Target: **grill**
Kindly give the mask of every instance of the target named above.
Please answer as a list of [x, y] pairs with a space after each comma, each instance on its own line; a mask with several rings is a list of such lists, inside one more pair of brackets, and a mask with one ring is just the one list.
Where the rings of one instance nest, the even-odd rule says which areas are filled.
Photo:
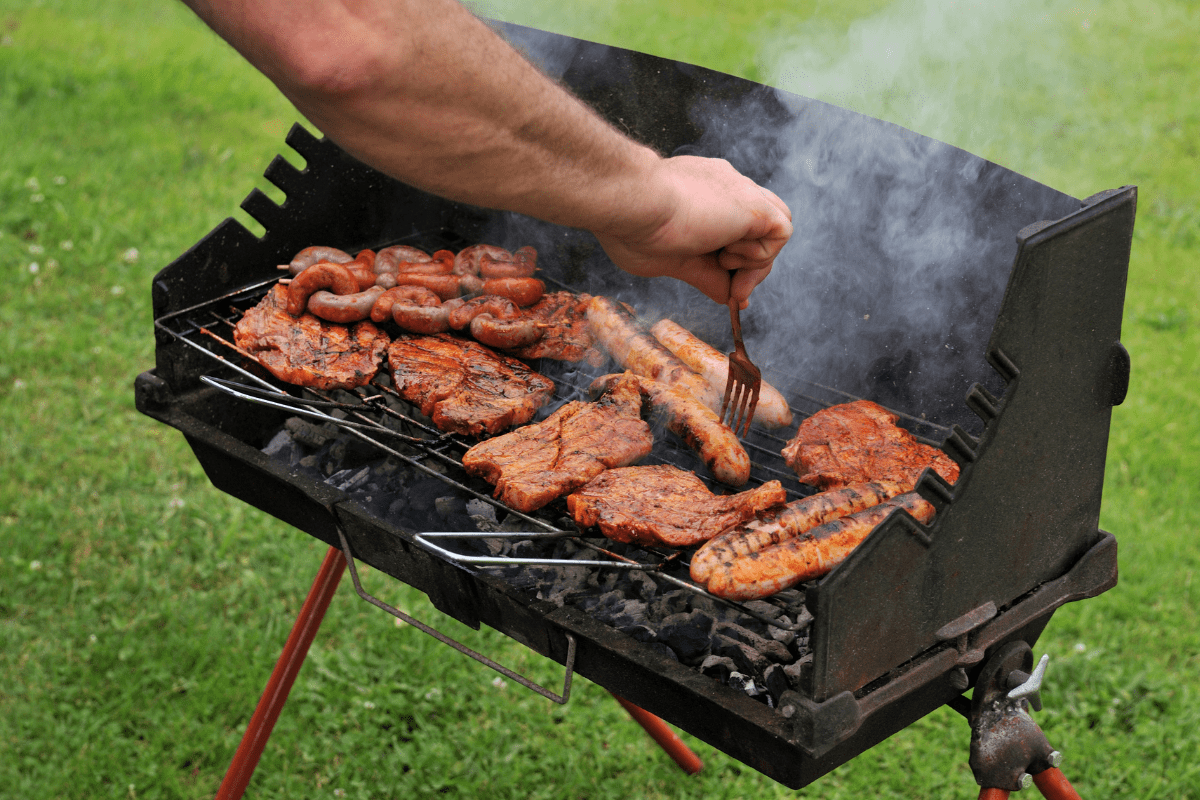
[[[182, 432], [214, 485], [427, 594], [437, 608], [474, 628], [486, 623], [568, 668], [563, 695], [533, 687], [562, 701], [575, 671], [791, 788], [801, 787], [945, 703], [962, 706], [962, 694], [981, 680], [997, 684], [996, 658], [1018, 672], [1030, 668], [1012, 648], [1033, 645], [1059, 605], [1101, 593], [1116, 583], [1116, 542], [1097, 527], [1110, 414], [1129, 386], [1129, 357], [1118, 338], [1136, 202], [1133, 186], [1078, 200], [961, 151], [876, 120], [701, 68], [505, 24], [502, 33], [617, 125], [662, 151], [720, 155], [788, 199], [800, 220], [792, 246], [814, 264], [799, 287], [814, 303], [798, 304], [786, 263], [758, 290], [744, 326], [751, 350], [801, 418], [829, 405], [865, 396], [893, 409], [919, 438], [943, 448], [963, 469], [954, 487], [927, 471], [917, 490], [938, 509], [930, 526], [895, 514], [829, 576], [759, 603], [734, 604], [711, 597], [685, 579], [687, 552], [621, 546], [575, 530], [560, 502], [524, 515], [493, 502], [490, 487], [465, 475], [459, 459], [470, 442], [433, 429], [381, 380], [356, 392], [307, 393], [283, 386], [229, 346], [231, 326], [278, 278], [277, 265], [312, 243], [353, 251], [405, 242], [430, 251], [481, 242], [538, 248], [544, 278], [553, 286], [623, 299], [642, 312], [667, 314], [721, 347], [723, 316], [681, 286], [639, 281], [615, 271], [588, 235], [436, 198], [382, 176], [296, 125], [286, 142], [306, 162], [303, 171], [278, 156], [263, 174], [287, 196], [280, 206], [255, 189], [241, 206], [267, 230], [260, 238], [230, 218], [154, 277], [156, 366], [135, 381], [138, 410]], [[729, 669], [663, 637], [660, 622], [698, 613], [731, 638], [773, 642], [771, 659], [730, 658], [744, 681], [730, 680]], [[779, 478], [794, 496], [807, 492], [778, 454], [791, 432], [754, 430], [747, 440], [754, 484]], [[579, 396], [602, 369], [544, 361], [537, 365], [559, 388], [540, 416]], [[661, 434], [650, 460], [705, 472], [698, 458]], [[814, 347], [772, 356], [766, 343], [807, 329]], [[818, 206], [791, 196], [821, 186]], [[831, 177], [838, 160], [853, 162], [843, 175]], [[895, 277], [916, 272], [915, 290]], [[912, 236], [891, 239], [897, 225]]]

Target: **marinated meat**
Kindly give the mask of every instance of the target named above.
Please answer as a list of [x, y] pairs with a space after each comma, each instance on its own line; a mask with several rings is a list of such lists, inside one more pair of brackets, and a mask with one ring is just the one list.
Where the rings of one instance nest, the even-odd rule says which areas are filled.
[[595, 340], [623, 369], [682, 390], [715, 411], [719, 411], [722, 396], [712, 388], [704, 378], [694, 372], [646, 330], [629, 309], [622, 304], [601, 296], [592, 297], [587, 309], [588, 328]]
[[515, 359], [502, 356], [479, 344], [445, 334], [419, 336], [406, 334], [392, 342], [387, 351], [394, 387], [404, 399], [414, 403], [439, 429], [474, 436], [493, 434], [528, 421], [553, 393], [554, 383]]
[[904, 509], [919, 522], [926, 523], [935, 515], [934, 506], [914, 492], [908, 492], [862, 511], [831, 521], [811, 530], [807, 534], [718, 565], [708, 579], [706, 588], [712, 594], [734, 600], [748, 600], [766, 597], [805, 581], [820, 577], [842, 562], [893, 510]]
[[390, 338], [373, 324], [365, 321], [349, 326], [326, 322], [307, 312], [296, 318], [287, 312], [288, 289], [278, 283], [256, 306], [246, 311], [234, 330], [234, 343], [281, 380], [292, 384], [320, 389], [349, 389], [369, 383], [378, 371]]
[[[667, 428], [681, 437], [702, 459], [715, 479], [727, 485], [736, 487], [746, 484], [750, 474], [750, 459], [741, 443], [731, 429], [722, 423], [717, 413], [692, 396], [681, 387], [672, 386], [628, 372], [624, 375], [637, 380], [644, 398], [665, 418]], [[608, 375], [595, 379], [590, 390], [594, 395], [613, 381], [624, 377], [619, 375]]]
[[727, 496], [714, 495], [694, 473], [667, 465], [625, 467], [608, 470], [567, 497], [568, 508], [578, 524], [584, 527], [597, 526], [606, 537], [618, 541], [647, 545], [654, 544], [683, 547], [706, 541], [728, 529], [752, 518], [758, 513], [786, 501], [786, 494], [779, 481], [771, 481], [753, 489]]
[[879, 504], [904, 491], [900, 484], [873, 482], [853, 485], [823, 492], [789, 503], [781, 509], [727, 531], [709, 541], [695, 553], [690, 562], [690, 576], [694, 581], [705, 583], [713, 572], [722, 564], [728, 565], [736, 559], [795, 538], [820, 525]]
[[824, 489], [840, 488], [849, 484], [873, 481], [889, 481], [903, 484], [907, 490], [913, 489], [923, 470], [930, 466], [949, 483], [955, 482], [959, 474], [959, 465], [938, 449], [917, 441], [911, 433], [895, 424], [898, 416], [870, 401], [861, 400], [823, 409], [802, 422], [795, 437], [782, 450], [786, 462], [797, 472], [800, 481]]
[[635, 463], [651, 451], [653, 438], [649, 425], [641, 419], [642, 396], [633, 378], [616, 382], [593, 403], [574, 401], [561, 407], [545, 420], [477, 444], [464, 454], [463, 464], [467, 471], [495, 485], [495, 497], [511, 507], [524, 512], [532, 511], [587, 483], [605, 470]]
[[546, 294], [522, 316], [532, 317], [538, 324], [545, 326], [541, 338], [529, 345], [509, 350], [509, 354], [524, 359], [534, 359], [545, 358], [573, 362], [584, 361], [598, 366], [603, 358], [593, 346], [593, 338], [588, 328], [586, 313], [591, 295], [560, 291]]

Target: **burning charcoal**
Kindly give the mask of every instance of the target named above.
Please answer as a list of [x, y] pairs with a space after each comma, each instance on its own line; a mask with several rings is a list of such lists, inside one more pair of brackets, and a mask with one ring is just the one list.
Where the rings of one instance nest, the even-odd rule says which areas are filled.
[[264, 454], [272, 458], [294, 466], [304, 455], [302, 450], [297, 444], [289, 432], [285, 429], [278, 432], [263, 449]]
[[773, 662], [789, 662], [794, 659], [785, 645], [772, 639], [767, 639], [741, 626], [721, 622], [714, 625], [714, 632], [726, 636], [749, 646]]
[[755, 682], [753, 678], [748, 675], [735, 671], [729, 675], [728, 685], [732, 688], [742, 691], [749, 696], [755, 698], [761, 697], [767, 694], [766, 689]]
[[643, 600], [648, 601], [653, 599], [660, 589], [652, 577], [645, 572], [640, 570], [631, 570], [628, 575], [633, 594]]
[[736, 671], [736, 665], [730, 658], [714, 655], [710, 655], [705, 658], [700, 666], [701, 673], [718, 680], [722, 683], [727, 683], [731, 674]]
[[682, 663], [698, 663], [709, 652], [710, 640], [710, 633], [713, 623], [712, 618], [698, 611], [674, 614], [664, 618], [658, 629], [658, 641], [669, 645], [676, 653]]
[[643, 623], [637, 621], [630, 617], [631, 621], [623, 625], [617, 626], [619, 630], [635, 639], [637, 641], [644, 643], [649, 643], [653, 641], [656, 635], [656, 632]]
[[765, 656], [750, 646], [719, 633], [711, 636], [711, 649], [714, 654], [730, 658], [737, 666], [739, 671], [746, 674], [757, 674], [761, 675], [768, 665], [768, 661]]
[[499, 530], [500, 526], [497, 518], [495, 506], [479, 499], [471, 499], [466, 502], [466, 512], [475, 525], [476, 529], [482, 532], [494, 532]]
[[[532, 540], [525, 539], [514, 542], [510, 551], [511, 556], [517, 558], [533, 558], [537, 556], [540, 551], [537, 543]], [[505, 530], [505, 525], [502, 525], [500, 529]]]
[[802, 686], [804, 673], [811, 667], [813, 655], [809, 654], [804, 657], [791, 664], [783, 666], [783, 670], [791, 687], [797, 691], [803, 691]]
[[567, 559], [572, 558], [581, 552], [592, 553], [590, 551], [580, 547], [569, 539], [563, 538], [556, 541], [551, 557], [558, 559]]
[[319, 449], [338, 436], [338, 431], [332, 424], [328, 423], [319, 426], [313, 423], [298, 417], [291, 417], [285, 421], [284, 426], [294, 440], [312, 449]]
[[661, 654], [673, 661], [680, 661], [679, 657], [671, 647], [660, 642], [654, 642], [644, 645], [647, 649]]
[[302, 458], [297, 462], [300, 466], [310, 470], [319, 470], [319, 458], [315, 455], [309, 455]]
[[[794, 631], [779, 627], [771, 626], [769, 629], [769, 634], [772, 639], [781, 643], [786, 647], [790, 647], [797, 638]], [[787, 615], [776, 618], [781, 624], [790, 625], [791, 621]]]
[[683, 589], [678, 589], [664, 593], [648, 603], [647, 615], [650, 620], [663, 620], [672, 615], [681, 613], [689, 610], [689, 597], [691, 593]]
[[781, 608], [769, 602], [758, 600], [754, 600], [742, 603], [744, 607], [762, 616], [772, 619], [779, 617], [784, 612]]
[[784, 667], [778, 664], [772, 664], [763, 672], [763, 681], [765, 688], [772, 698], [777, 707], [783, 692], [790, 690], [791, 686]]
[[370, 469], [365, 467], [357, 471], [350, 469], [342, 470], [330, 476], [327, 482], [336, 488], [343, 491], [350, 491], [358, 488], [367, 481], [370, 475]]

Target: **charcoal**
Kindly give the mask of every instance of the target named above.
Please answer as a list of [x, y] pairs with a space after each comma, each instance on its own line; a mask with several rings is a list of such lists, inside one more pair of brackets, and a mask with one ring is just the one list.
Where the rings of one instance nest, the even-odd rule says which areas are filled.
[[336, 488], [345, 491], [350, 491], [355, 489], [366, 483], [370, 475], [370, 470], [367, 466], [357, 470], [351, 469], [344, 469], [330, 476], [328, 482]]
[[394, 500], [388, 507], [386, 514], [386, 519], [394, 521], [401, 517], [404, 513], [407, 507], [408, 503], [406, 498], [401, 497]]
[[783, 666], [783, 670], [792, 689], [799, 691], [803, 691], [803, 675], [811, 665], [813, 655], [809, 654], [804, 657], [791, 664]]
[[573, 557], [578, 553], [582, 551], [591, 554], [592, 551], [582, 548], [567, 538], [561, 538], [556, 541], [551, 557], [557, 559], [568, 559]]
[[714, 632], [723, 635], [749, 646], [770, 660], [777, 662], [789, 662], [793, 660], [793, 656], [785, 645], [772, 639], [766, 639], [756, 633], [738, 625], [719, 621], [714, 627]]
[[639, 621], [645, 621], [646, 617], [646, 604], [640, 600], [634, 599], [627, 599], [624, 608], [624, 612]]
[[455, 497], [439, 496], [434, 500], [434, 506], [437, 513], [443, 519], [448, 520], [454, 517], [465, 513], [465, 506], [461, 499]]
[[285, 421], [284, 426], [296, 442], [315, 450], [323, 447], [338, 436], [337, 428], [329, 423], [319, 425], [298, 417], [291, 417]]
[[655, 638], [656, 632], [645, 624], [637, 621], [634, 617], [629, 616], [630, 621], [627, 624], [615, 625], [620, 631], [630, 636], [637, 641], [644, 643], [651, 643]]
[[710, 633], [713, 623], [712, 618], [697, 610], [685, 613], [677, 613], [664, 618], [658, 629], [658, 641], [669, 644], [683, 663], [698, 663], [709, 652], [710, 642]]
[[[533, 558], [538, 556], [540, 552], [539, 544], [532, 540], [525, 539], [514, 542], [510, 551], [511, 556], [517, 558]], [[504, 530], [504, 524], [500, 528]]]
[[743, 603], [744, 607], [762, 616], [772, 619], [779, 617], [783, 612], [781, 608], [769, 602], [758, 600], [754, 600]]
[[378, 449], [374, 445], [356, 438], [340, 437], [330, 445], [328, 456], [329, 460], [343, 468], [352, 468], [377, 459], [379, 455]]
[[[769, 634], [771, 638], [789, 648], [796, 639], [796, 632], [779, 627], [772, 626], [769, 630]], [[777, 618], [779, 623], [790, 625], [791, 621], [789, 617], [785, 615]]]
[[466, 512], [474, 524], [476, 530], [483, 532], [497, 532], [500, 528], [495, 506], [479, 499], [471, 499], [466, 502]]
[[314, 454], [302, 458], [296, 463], [300, 466], [310, 470], [315, 470], [319, 469], [319, 457]]
[[681, 660], [673, 649], [669, 646], [660, 642], [652, 642], [645, 645], [648, 650], [662, 654], [671, 660], [677, 662]]
[[645, 572], [640, 570], [631, 570], [628, 575], [632, 593], [642, 600], [647, 601], [651, 600], [658, 594], [659, 588], [657, 584], [652, 577]]
[[292, 466], [296, 464], [304, 455], [303, 449], [299, 446], [289, 432], [285, 429], [278, 431], [263, 449], [263, 453], [274, 459]]
[[746, 674], [756, 674], [761, 675], [768, 665], [766, 657], [752, 647], [741, 642], [719, 633], [714, 633], [711, 637], [711, 653], [732, 659], [737, 666], [739, 671]]
[[691, 593], [683, 589], [678, 589], [664, 593], [648, 603], [647, 613], [649, 620], [663, 620], [672, 615], [688, 611], [690, 607], [689, 602]]
[[732, 688], [742, 691], [749, 696], [753, 698], [768, 697], [766, 689], [755, 681], [751, 676], [735, 671], [729, 675], [728, 685]]
[[384, 478], [394, 475], [402, 471], [402, 462], [394, 456], [389, 455], [374, 467], [374, 471], [377, 476]]
[[782, 693], [792, 688], [783, 666], [778, 664], [773, 664], [764, 669], [763, 678], [764, 687], [778, 706]]
[[712, 677], [723, 683], [727, 683], [730, 675], [737, 670], [737, 665], [730, 658], [714, 655], [710, 655], [703, 660], [699, 668], [702, 674]]

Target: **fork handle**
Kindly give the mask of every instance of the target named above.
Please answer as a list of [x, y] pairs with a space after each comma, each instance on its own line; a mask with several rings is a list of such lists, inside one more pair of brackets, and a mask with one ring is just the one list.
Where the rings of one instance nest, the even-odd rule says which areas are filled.
[[728, 306], [730, 310], [731, 324], [735, 346], [739, 349], [743, 348], [742, 336], [740, 320], [740, 301], [735, 297], [731, 295], [728, 301]]

